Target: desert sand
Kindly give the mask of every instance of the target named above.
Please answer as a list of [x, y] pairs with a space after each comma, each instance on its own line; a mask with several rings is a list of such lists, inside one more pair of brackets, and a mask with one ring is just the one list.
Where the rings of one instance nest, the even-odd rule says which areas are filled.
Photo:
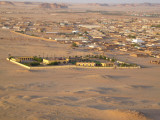
[[[159, 75], [160, 66], [149, 64], [150, 58], [137, 58], [127, 57], [128, 61], [137, 63], [146, 67], [142, 69], [93, 69], [68, 68], [39, 70], [31, 71], [16, 65], [7, 61], [8, 54], [16, 56], [25, 56], [38, 55], [42, 56], [44, 54], [49, 56], [58, 55], [56, 56], [80, 55], [89, 54], [79, 50], [74, 50], [70, 49], [69, 45], [61, 44], [54, 42], [50, 42], [42, 40], [28, 38], [12, 33], [7, 30], [0, 30], [0, 95], [0, 120], [134, 120], [160, 120], [160, 73]], [[124, 56], [117, 56], [119, 59], [124, 60]]]
[[[16, 34], [7, 30], [0, 29], [0, 120], [160, 120], [160, 65], [153, 65], [148, 62], [154, 58], [138, 58], [130, 57], [127, 55], [119, 55], [119, 53], [112, 53], [106, 52], [105, 54], [111, 57], [115, 57], [122, 61], [132, 62], [145, 67], [142, 69], [95, 69], [69, 68], [60, 68], [40, 70], [28, 70], [22, 67], [16, 65], [6, 60], [9, 54], [16, 56], [31, 56], [35, 55], [40, 56], [65, 56], [93, 54], [80, 49], [71, 49], [69, 44], [60, 44], [56, 42], [47, 41], [40, 39], [33, 39], [29, 37]], [[68, 14], [65, 10], [57, 9], [39, 9], [39, 3], [26, 4], [18, 2], [20, 3], [15, 3], [15, 6], [5, 6], [1, 5], [0, 8], [1, 17], [21, 19], [23, 18], [35, 21], [41, 20], [45, 21], [50, 20], [54, 21], [71, 20], [75, 21], [80, 19], [95, 18], [99, 19], [102, 15], [95, 13], [82, 13], [87, 10], [127, 11], [136, 11], [155, 12], [159, 11], [159, 7], [145, 7], [138, 6], [135, 10], [135, 7], [126, 7], [122, 8], [121, 6], [105, 7], [82, 5], [74, 4], [76, 5], [69, 5]], [[107, 18], [125, 18], [120, 16], [104, 16]], [[76, 14], [72, 13], [73, 11], [82, 12]]]

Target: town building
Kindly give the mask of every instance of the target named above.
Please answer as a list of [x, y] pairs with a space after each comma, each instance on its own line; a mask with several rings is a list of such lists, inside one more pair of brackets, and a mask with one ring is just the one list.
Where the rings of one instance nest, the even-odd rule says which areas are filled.
[[34, 57], [32, 56], [26, 56], [22, 57], [14, 57], [10, 59], [17, 62], [23, 63], [26, 62], [24, 63], [29, 62], [33, 62], [34, 61]]
[[77, 61], [76, 66], [78, 66], [91, 67], [95, 67], [96, 65], [96, 63], [92, 62], [78, 62]]
[[114, 63], [109, 63], [111, 62], [107, 63], [101, 63], [102, 67], [114, 67], [115, 66]]
[[68, 63], [68, 60], [64, 58], [45, 58], [44, 60], [43, 58], [43, 63], [46, 64], [50, 64], [54, 62], [61, 63], [59, 64], [64, 64]]

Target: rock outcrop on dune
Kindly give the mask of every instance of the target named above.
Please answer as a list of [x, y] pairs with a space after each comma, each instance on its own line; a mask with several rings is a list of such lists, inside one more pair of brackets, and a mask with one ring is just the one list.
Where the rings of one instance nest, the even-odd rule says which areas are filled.
[[0, 5], [10, 5], [14, 6], [14, 3], [7, 1], [0, 1]]
[[64, 4], [60, 4], [52, 3], [54, 4], [48, 3], [44, 3], [39, 6], [41, 8], [46, 8], [50, 9], [55, 8], [67, 8], [69, 7]]

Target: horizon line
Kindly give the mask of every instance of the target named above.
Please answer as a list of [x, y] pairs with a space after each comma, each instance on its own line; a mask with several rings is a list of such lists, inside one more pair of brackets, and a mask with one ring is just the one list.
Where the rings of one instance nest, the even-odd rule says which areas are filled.
[[62, 2], [56, 1], [37, 1], [27, 0], [29, 1], [23, 0], [13, 0], [15, 1], [7, 0], [0, 0], [0, 2], [6, 1], [7, 2], [24, 2], [39, 3], [63, 3], [78, 4], [142, 4], [146, 3], [151, 4], [157, 4], [158, 3], [159, 5], [160, 2], [82, 2], [84, 1], [78, 2], [70, 2], [72, 1], [68, 2], [64, 1], [65, 2], [61, 1]]

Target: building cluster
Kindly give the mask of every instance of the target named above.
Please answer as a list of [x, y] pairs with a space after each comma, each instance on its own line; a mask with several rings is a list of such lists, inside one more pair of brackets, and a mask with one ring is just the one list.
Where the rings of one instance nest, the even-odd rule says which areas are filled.
[[32, 21], [28, 18], [10, 18], [0, 17], [0, 27], [3, 29], [8, 29], [25, 34], [33, 36], [43, 37], [44, 38], [56, 40], [57, 42], [69, 44], [74, 43], [79, 47], [84, 48], [95, 51], [100, 51], [104, 52], [111, 51], [120, 51], [121, 53], [128, 54], [135, 57], [146, 57], [150, 56], [160, 58], [160, 19], [153, 19], [137, 17], [119, 18], [107, 18], [103, 17], [96, 19], [97, 18], [87, 19], [81, 19], [77, 21], [66, 21], [62, 20], [61, 22], [45, 21]]
[[84, 56], [83, 58], [83, 56], [63, 57], [47, 57], [43, 58], [35, 56], [10, 56], [8, 59], [12, 61], [16, 62], [29, 66], [37, 66], [42, 65], [40, 66], [61, 65], [73, 65], [87, 67], [110, 67], [114, 68], [119, 67], [139, 67], [138, 65], [134, 64], [127, 63], [119, 61], [113, 58], [112, 59], [105, 56], [99, 55], [88, 55]]

